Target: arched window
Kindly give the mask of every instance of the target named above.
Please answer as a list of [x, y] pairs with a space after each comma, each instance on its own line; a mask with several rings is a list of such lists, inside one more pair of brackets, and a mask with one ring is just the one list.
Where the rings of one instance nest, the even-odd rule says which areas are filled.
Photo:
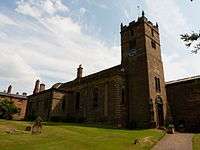
[[121, 99], [121, 104], [124, 105], [125, 103], [125, 90], [126, 89], [122, 88]]
[[159, 77], [158, 80], [158, 91], [161, 92], [160, 81]]
[[163, 105], [163, 102], [161, 97], [159, 96], [157, 96], [156, 103], [162, 105]]
[[154, 29], [151, 29], [151, 33], [154, 38]]
[[134, 30], [130, 30], [131, 36], [134, 36], [135, 34]]
[[65, 111], [65, 107], [66, 103], [65, 99], [63, 99], [62, 104], [62, 111], [64, 112]]
[[151, 41], [151, 44], [152, 48], [156, 49], [156, 42], [155, 41]]
[[155, 78], [155, 84], [156, 92], [161, 92], [160, 81], [160, 79], [156, 77]]
[[160, 127], [164, 125], [164, 117], [163, 106], [163, 102], [161, 97], [159, 95], [156, 100], [157, 108], [157, 118], [158, 126]]
[[80, 105], [80, 93], [78, 91], [76, 94], [76, 100], [75, 107], [76, 111], [79, 111]]
[[95, 88], [93, 92], [93, 107], [96, 108], [98, 107], [98, 100], [99, 96], [98, 92], [98, 88]]

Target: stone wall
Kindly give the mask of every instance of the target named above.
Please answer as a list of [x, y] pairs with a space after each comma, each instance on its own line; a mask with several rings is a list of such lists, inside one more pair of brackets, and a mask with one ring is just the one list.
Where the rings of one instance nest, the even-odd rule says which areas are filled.
[[52, 94], [51, 98], [52, 104], [50, 107], [51, 107], [50, 116], [50, 118], [55, 117], [53, 118], [58, 117], [63, 117], [67, 116], [67, 112], [66, 105], [67, 107], [66, 103], [63, 103], [66, 101], [65, 98], [67, 95], [65, 93], [54, 90], [52, 90]]
[[28, 96], [28, 102], [27, 117], [29, 118], [33, 118], [33, 120], [36, 116], [40, 116], [43, 120], [48, 120], [49, 118], [49, 114], [51, 110], [52, 100], [52, 91], [51, 89], [49, 90], [43, 91], [39, 93], [31, 95], [32, 96]]
[[21, 97], [8, 96], [10, 95], [6, 96], [0, 95], [0, 99], [3, 98], [1, 99], [6, 99], [14, 102], [15, 106], [19, 109], [19, 113], [13, 115], [13, 119], [16, 120], [24, 120], [26, 115], [27, 101], [27, 99], [25, 98], [19, 98]]
[[[145, 41], [146, 49], [147, 61], [148, 73], [147, 71], [148, 77], [148, 84], [145, 84], [150, 87], [148, 87], [149, 93], [149, 97], [148, 104], [150, 108], [149, 113], [149, 120], [153, 126], [156, 125], [157, 127], [162, 126], [166, 123], [167, 119], [168, 112], [167, 107], [168, 106], [166, 94], [165, 83], [163, 65], [161, 55], [160, 40], [158, 28], [153, 25], [153, 24], [148, 22], [144, 24], [145, 30]], [[158, 103], [163, 103], [159, 106], [161, 106], [163, 110], [163, 123], [159, 118], [160, 112], [158, 112]], [[159, 86], [160, 87], [156, 87], [156, 80], [159, 82], [157, 86]], [[160, 102], [157, 101], [159, 100]]]
[[168, 102], [169, 102], [173, 119], [175, 126], [178, 128], [179, 125], [184, 125], [187, 130], [196, 132], [200, 130], [200, 83], [200, 78], [196, 79], [180, 82], [170, 83], [166, 85]]
[[17, 114], [13, 115], [14, 118], [12, 119], [19, 120], [24, 120], [26, 115], [27, 101], [27, 100], [13, 98], [12, 100], [17, 107], [18, 109], [19, 107], [20, 112]]
[[[57, 88], [52, 88], [48, 90], [40, 92], [36, 94], [29, 96], [28, 115], [29, 116], [33, 115], [43, 117], [41, 118], [45, 120], [62, 121], [77, 121], [95, 123], [99, 123], [110, 124], [114, 125], [118, 127], [125, 127], [127, 124], [127, 111], [126, 98], [122, 91], [125, 90], [125, 81], [121, 74], [121, 66], [117, 66], [110, 69], [85, 77], [80, 78], [62, 85]], [[123, 94], [123, 103], [122, 100], [122, 96]]]
[[[74, 83], [72, 84], [64, 85], [59, 89], [64, 90], [68, 93], [62, 96], [60, 95], [62, 98], [63, 96], [62, 101], [64, 100], [65, 107], [59, 106], [59, 105], [64, 103], [62, 102], [59, 103], [61, 104], [57, 104], [58, 108], [62, 109], [63, 107], [63, 112], [66, 116], [84, 120], [84, 121], [92, 123], [96, 122], [110, 124], [114, 124], [121, 127], [126, 125], [126, 116], [125, 109], [125, 105], [121, 103], [122, 99], [122, 89], [124, 81], [121, 75], [116, 75], [112, 74], [114, 75], [100, 78], [102, 77], [95, 74], [96, 78], [92, 80], [90, 79], [85, 80], [85, 79], [79, 82], [74, 81]], [[55, 98], [53, 101], [57, 101]], [[117, 73], [116, 71], [115, 74]]]

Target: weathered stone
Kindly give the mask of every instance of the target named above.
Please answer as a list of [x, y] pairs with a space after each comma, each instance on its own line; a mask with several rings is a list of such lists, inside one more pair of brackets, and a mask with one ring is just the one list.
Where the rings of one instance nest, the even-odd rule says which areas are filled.
[[167, 95], [171, 111], [173, 117], [173, 121], [176, 128], [180, 131], [186, 131], [199, 132], [200, 130], [200, 76], [196, 76], [198, 77], [188, 78], [171, 82], [166, 83]]
[[19, 112], [13, 115], [12, 116], [13, 119], [16, 120], [24, 120], [26, 116], [26, 110], [28, 101], [27, 103], [27, 97], [26, 95], [12, 94], [11, 91], [11, 86], [9, 86], [7, 94], [6, 92], [0, 92], [0, 100], [2, 99], [6, 99], [12, 101], [16, 107], [17, 107]]
[[25, 129], [25, 131], [31, 131], [31, 126], [27, 126]]
[[41, 133], [42, 129], [42, 121], [41, 117], [37, 117], [37, 118], [34, 122], [32, 126], [32, 128], [31, 133], [34, 134]]

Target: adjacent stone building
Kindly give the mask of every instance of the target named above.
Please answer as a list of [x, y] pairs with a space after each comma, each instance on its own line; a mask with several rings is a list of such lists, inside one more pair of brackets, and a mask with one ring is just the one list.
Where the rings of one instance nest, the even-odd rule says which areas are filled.
[[24, 120], [26, 116], [27, 99], [27, 94], [25, 93], [21, 94], [23, 95], [18, 94], [20, 93], [12, 94], [12, 88], [11, 84], [8, 88], [8, 90], [3, 92], [0, 92], [0, 100], [5, 99], [10, 100], [8, 101], [13, 101], [16, 107], [18, 108], [19, 112], [17, 114], [13, 115], [13, 119], [18, 120]]
[[117, 127], [128, 127], [141, 128], [160, 127], [164, 125], [166, 121], [168, 113], [167, 110], [167, 100], [166, 95], [162, 61], [161, 56], [159, 32], [158, 25], [155, 25], [146, 19], [143, 12], [142, 17], [139, 17], [137, 21], [130, 22], [128, 26], [121, 24], [121, 64], [85, 77], [82, 76], [83, 69], [81, 64], [77, 70], [77, 78], [72, 81], [64, 83], [58, 83], [54, 85], [49, 90], [44, 90], [44, 85], [41, 86], [37, 80], [33, 95], [28, 96], [29, 101], [28, 106], [28, 116], [40, 116], [45, 120], [70, 120], [97, 123], [111, 124]]
[[187, 78], [169, 82], [166, 83], [166, 86], [167, 96], [173, 120], [174, 123], [177, 128], [181, 128], [183, 127], [189, 131], [195, 132], [199, 132], [200, 130], [200, 76], [196, 76], [188, 78]]

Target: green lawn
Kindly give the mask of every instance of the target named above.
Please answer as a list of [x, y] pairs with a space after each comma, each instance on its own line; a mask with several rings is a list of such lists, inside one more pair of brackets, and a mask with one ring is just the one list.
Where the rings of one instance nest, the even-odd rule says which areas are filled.
[[193, 150], [200, 150], [200, 134], [195, 134], [193, 137]]
[[[95, 150], [125, 150], [132, 149], [137, 150], [150, 149], [165, 133], [158, 130], [148, 129], [150, 130], [126, 130], [110, 129], [95, 127], [91, 127], [78, 124], [60, 123], [47, 123], [43, 126], [43, 130], [42, 134], [34, 135], [29, 134], [31, 133], [18, 132], [11, 134], [6, 133], [7, 128], [15, 128], [19, 130], [24, 130], [27, 125], [31, 124], [27, 122], [8, 121], [4, 120], [0, 120], [0, 150]], [[140, 143], [135, 145], [134, 142], [135, 139], [139, 139]]]

